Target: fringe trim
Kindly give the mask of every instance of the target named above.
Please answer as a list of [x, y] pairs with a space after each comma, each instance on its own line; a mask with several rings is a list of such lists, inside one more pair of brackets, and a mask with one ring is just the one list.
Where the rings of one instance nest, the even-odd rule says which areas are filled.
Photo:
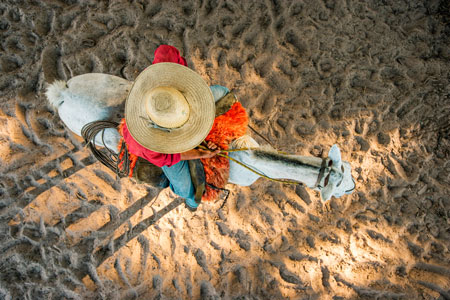
[[[239, 102], [235, 102], [227, 113], [217, 116], [210, 132], [205, 140], [213, 142], [222, 150], [227, 150], [232, 141], [245, 135], [248, 123], [248, 117], [245, 109]], [[220, 156], [216, 156], [208, 159], [201, 159], [204, 169], [207, 183], [220, 189], [214, 189], [207, 185], [206, 190], [201, 201], [213, 201], [217, 199], [221, 191], [228, 182], [230, 165], [228, 159]], [[123, 134], [123, 129], [125, 122], [124, 117], [117, 128], [122, 137], [119, 143], [119, 159], [122, 159], [125, 154], [125, 150], [120, 148], [122, 144], [126, 145], [128, 150], [128, 146], [124, 143]], [[132, 177], [134, 168], [139, 157], [127, 151], [129, 156], [130, 164], [130, 168], [129, 177]], [[118, 166], [121, 168], [123, 163]]]
[[123, 158], [126, 153], [128, 154], [128, 158], [130, 162], [129, 178], [133, 176], [133, 171], [139, 157], [135, 155], [130, 153], [123, 148], [122, 149], [122, 145], [125, 145], [126, 149], [127, 150], [128, 150], [128, 146], [125, 142], [123, 136], [123, 128], [125, 124], [125, 118], [123, 118], [120, 123], [118, 127], [118, 131], [121, 136], [121, 138], [118, 144], [119, 158], [121, 162], [118, 166], [119, 169], [123, 169]]
[[[239, 102], [235, 102], [228, 112], [217, 117], [215, 120], [212, 128], [205, 140], [213, 142], [222, 150], [227, 150], [232, 141], [246, 134], [248, 122], [248, 117], [245, 109]], [[206, 182], [220, 189], [225, 187], [228, 181], [229, 175], [229, 159], [220, 156], [216, 156], [208, 159], [201, 159], [205, 170]], [[202, 201], [212, 201], [218, 198], [220, 190], [214, 189], [207, 185], [205, 193], [202, 198]]]

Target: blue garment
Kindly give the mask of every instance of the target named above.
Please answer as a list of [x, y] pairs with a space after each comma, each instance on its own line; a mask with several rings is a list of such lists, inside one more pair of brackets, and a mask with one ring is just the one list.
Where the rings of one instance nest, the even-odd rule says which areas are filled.
[[223, 97], [229, 93], [229, 89], [223, 86], [219, 85], [213, 85], [209, 87], [213, 95], [215, 102], [216, 102]]
[[[179, 196], [184, 198], [188, 206], [192, 208], [197, 208], [199, 204], [195, 200], [195, 190], [190, 176], [190, 172], [189, 165], [187, 161], [181, 161], [171, 167], [165, 166], [161, 168], [168, 179], [170, 183], [169, 185], [172, 191]], [[209, 87], [213, 94], [215, 102], [217, 101], [230, 92], [226, 87], [218, 85], [214, 85]]]
[[189, 166], [188, 161], [184, 160], [179, 162], [171, 167], [163, 166], [162, 169], [164, 173], [168, 179], [170, 183], [169, 185], [172, 191], [179, 196], [184, 198], [188, 206], [192, 208], [196, 208], [199, 204], [195, 200], [195, 190], [191, 179]]

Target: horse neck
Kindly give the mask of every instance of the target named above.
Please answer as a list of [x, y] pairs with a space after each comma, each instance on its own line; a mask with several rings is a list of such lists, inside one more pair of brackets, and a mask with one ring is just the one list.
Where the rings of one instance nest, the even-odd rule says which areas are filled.
[[320, 158], [307, 156], [287, 155], [282, 155], [272, 152], [260, 150], [256, 150], [252, 152], [253, 157], [252, 161], [253, 167], [269, 177], [279, 179], [289, 179], [302, 182], [309, 187], [313, 187], [316, 183], [320, 170], [322, 159]]

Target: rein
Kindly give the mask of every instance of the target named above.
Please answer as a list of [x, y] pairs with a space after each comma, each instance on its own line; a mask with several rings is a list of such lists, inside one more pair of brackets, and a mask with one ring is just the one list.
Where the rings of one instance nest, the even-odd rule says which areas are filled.
[[[317, 188], [321, 189], [322, 187], [320, 184], [321, 181], [325, 175], [325, 170], [328, 164], [328, 167], [331, 167], [332, 163], [332, 161], [327, 158], [323, 158], [322, 161], [318, 177], [315, 184], [312, 188], [313, 189]], [[331, 168], [330, 171], [326, 177], [324, 183], [324, 187], [327, 186], [330, 174], [331, 174]]]
[[[124, 177], [128, 176], [130, 169], [130, 165], [129, 154], [125, 142], [122, 142], [119, 152], [125, 154], [122, 156], [115, 153], [105, 145], [104, 138], [105, 129], [112, 128], [117, 128], [120, 124], [110, 121], [95, 121], [87, 124], [81, 129], [81, 134], [92, 153], [99, 161], [113, 171], [120, 177]], [[305, 185], [302, 182], [289, 179], [282, 179], [272, 178], [227, 155], [226, 153], [253, 150], [259, 149], [257, 148], [241, 148], [239, 149], [220, 150], [220, 151], [217, 155], [228, 159], [236, 163], [259, 176], [274, 182], [279, 182], [284, 184]], [[323, 158], [315, 185], [312, 187], [320, 189], [328, 185], [329, 172], [325, 179], [324, 186], [320, 186], [320, 183], [325, 175], [325, 170], [332, 165], [332, 161], [327, 158]], [[102, 133], [101, 137], [103, 145], [107, 152], [101, 151], [95, 146], [95, 136], [101, 131]], [[204, 150], [211, 150], [204, 146], [200, 145], [197, 147]], [[278, 151], [278, 153], [285, 154], [284, 152]]]
[[[272, 178], [262, 173], [235, 159], [225, 153], [232, 152], [237, 152], [242, 151], [255, 150], [259, 148], [241, 148], [239, 149], [222, 150], [216, 155], [224, 157], [236, 163], [259, 176], [272, 181], [286, 184], [305, 185], [302, 182], [289, 179], [282, 179]], [[327, 158], [323, 158], [318, 177], [315, 186], [312, 188], [323, 188], [319, 185], [325, 174], [325, 171], [327, 167], [331, 166], [332, 161]], [[197, 147], [206, 150], [211, 150], [204, 146], [200, 145]], [[328, 178], [330, 174], [329, 173], [324, 184], [324, 188], [328, 183]]]

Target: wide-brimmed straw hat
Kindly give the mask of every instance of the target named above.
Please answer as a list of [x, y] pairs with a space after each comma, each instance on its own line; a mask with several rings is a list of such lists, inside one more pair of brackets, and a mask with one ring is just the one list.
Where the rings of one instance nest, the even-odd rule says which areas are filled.
[[185, 152], [196, 147], [205, 139], [212, 127], [215, 116], [215, 108], [213, 95], [209, 87], [199, 74], [188, 68], [179, 64], [171, 63], [159, 63], [150, 66], [139, 75], [135, 81], [126, 100], [125, 111], [125, 118], [128, 129], [133, 138], [144, 147], [156, 152], [169, 154]]

